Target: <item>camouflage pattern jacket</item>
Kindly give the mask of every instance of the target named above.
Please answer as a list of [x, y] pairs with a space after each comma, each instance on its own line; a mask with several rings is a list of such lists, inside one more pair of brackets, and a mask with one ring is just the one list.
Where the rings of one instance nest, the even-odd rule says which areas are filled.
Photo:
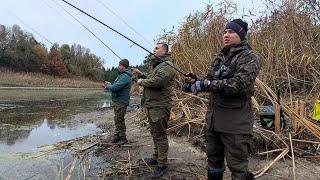
[[144, 87], [143, 94], [141, 102], [142, 106], [146, 108], [158, 107], [163, 108], [171, 108], [171, 101], [172, 103], [171, 94], [172, 88], [174, 76], [175, 76], [175, 70], [167, 64], [172, 64], [172, 60], [168, 55], [160, 58], [165, 61], [167, 62], [162, 62], [155, 67], [152, 72], [148, 78], [142, 80], [141, 85], [142, 86]]
[[210, 99], [206, 117], [206, 125], [208, 129], [226, 133], [239, 134], [252, 134], [253, 118], [251, 100], [254, 90], [254, 83], [257, 75], [261, 67], [260, 57], [255, 54], [245, 41], [237, 45], [234, 45], [230, 47], [224, 47], [216, 57], [213, 62], [210, 70], [206, 78], [212, 82], [209, 87], [210, 95]]

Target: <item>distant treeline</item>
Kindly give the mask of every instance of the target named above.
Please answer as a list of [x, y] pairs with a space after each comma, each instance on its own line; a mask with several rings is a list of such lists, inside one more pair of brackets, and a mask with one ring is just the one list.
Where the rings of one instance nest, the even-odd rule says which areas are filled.
[[[116, 67], [111, 67], [113, 68], [106, 69], [104, 76], [104, 79], [105, 81], [114, 82], [114, 81], [118, 75], [119, 71], [118, 73], [118, 68]], [[146, 66], [145, 60], [143, 64], [144, 65], [134, 66], [130, 66], [130, 68], [135, 67], [133, 68], [137, 68], [144, 72], [146, 72], [148, 69], [147, 64]]]
[[0, 66], [17, 72], [23, 72], [42, 73], [56, 76], [65, 77], [80, 76], [89, 78], [93, 80], [104, 80], [110, 70], [106, 71], [103, 66], [103, 60], [95, 55], [91, 53], [89, 49], [78, 44], [69, 45], [65, 44], [60, 45], [56, 43], [48, 50], [45, 45], [35, 40], [32, 34], [24, 31], [17, 25], [13, 25], [12, 27], [6, 27], [0, 24]]

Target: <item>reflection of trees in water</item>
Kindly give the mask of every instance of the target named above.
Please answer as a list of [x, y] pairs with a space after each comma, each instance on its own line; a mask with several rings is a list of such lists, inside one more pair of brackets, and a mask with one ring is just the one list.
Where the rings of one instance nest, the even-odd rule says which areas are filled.
[[52, 129], [55, 129], [56, 125], [55, 121], [52, 119], [47, 119], [47, 125], [50, 129], [54, 130]]
[[61, 128], [70, 127], [76, 126], [73, 122], [69, 121], [69, 117], [78, 113], [85, 112], [89, 110], [93, 110], [100, 99], [99, 97], [85, 97], [87, 98], [75, 99], [70, 99], [47, 101], [38, 101], [32, 102], [28, 101], [18, 102], [19, 108], [11, 109], [0, 111], [0, 142], [4, 142], [8, 145], [13, 145], [19, 139], [25, 139], [29, 136], [31, 131], [35, 128], [41, 126], [45, 119], [47, 126], [51, 129], [55, 129], [57, 126]]
[[15, 144], [16, 140], [21, 139], [26, 139], [29, 135], [31, 131], [31, 129], [26, 129], [20, 128], [22, 129], [16, 129], [16, 127], [11, 125], [2, 125], [1, 129], [0, 130], [0, 142], [5, 142], [5, 144], [10, 145], [11, 145]]
[[12, 109], [8, 113], [2, 112], [0, 114], [1, 119], [0, 124], [1, 122], [0, 129], [0, 141], [3, 142], [8, 145], [12, 145], [15, 144], [16, 140], [20, 139], [22, 140], [27, 138], [34, 127], [40, 126], [42, 123], [39, 118], [40, 118], [39, 114], [35, 113], [29, 113], [23, 112], [25, 111], [15, 113]]

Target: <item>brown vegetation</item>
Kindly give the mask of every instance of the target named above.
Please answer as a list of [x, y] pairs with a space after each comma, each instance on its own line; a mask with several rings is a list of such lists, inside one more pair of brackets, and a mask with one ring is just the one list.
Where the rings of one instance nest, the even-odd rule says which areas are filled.
[[89, 79], [81, 77], [67, 78], [56, 77], [48, 75], [37, 73], [22, 73], [24, 72], [19, 73], [6, 70], [2, 69], [0, 69], [0, 86], [7, 87], [16, 87], [20, 86], [25, 87], [62, 87], [67, 88], [65, 87], [72, 88], [100, 88], [102, 82], [95, 82]]
[[[314, 99], [320, 96], [319, 92], [320, 84], [320, 75], [319, 71], [320, 67], [320, 25], [320, 21], [316, 18], [317, 14], [309, 7], [313, 4], [308, 1], [284, 1], [276, 5], [269, 2], [268, 7], [270, 10], [269, 15], [264, 15], [257, 19], [250, 22], [250, 27], [248, 35], [248, 41], [254, 51], [261, 55], [263, 66], [258, 77], [274, 90], [280, 88], [284, 96], [291, 97], [291, 101], [294, 96], [304, 96], [305, 99]], [[199, 76], [204, 76], [211, 64], [213, 56], [220, 50], [223, 45], [222, 40], [222, 33], [231, 11], [233, 14], [235, 6], [229, 2], [221, 3], [220, 9], [215, 10], [210, 4], [204, 12], [198, 12], [187, 17], [186, 20], [179, 29], [177, 33], [170, 32], [165, 34], [160, 37], [160, 41], [165, 41], [172, 45], [173, 56], [177, 65], [183, 70], [193, 72]]]
[[[302, 157], [317, 158], [320, 151], [316, 150], [310, 152], [296, 143], [292, 146], [291, 133], [295, 140], [299, 139], [310, 149], [316, 149], [319, 144], [320, 132], [320, 125], [310, 118], [313, 102], [320, 97], [320, 70], [320, 23], [318, 13], [314, 12], [320, 9], [320, 4], [309, 1], [281, 1], [276, 4], [272, 2], [266, 2], [270, 11], [256, 20], [251, 20], [248, 40], [253, 50], [260, 54], [262, 61], [262, 68], [256, 82], [256, 93], [252, 100], [256, 110], [262, 105], [277, 105], [277, 95], [273, 92], [280, 89], [282, 98], [280, 102], [287, 118], [287, 129], [276, 133], [258, 128], [254, 128], [255, 137], [261, 137], [257, 145], [262, 142], [262, 147], [268, 150], [262, 154], [279, 152], [275, 159], [259, 171], [255, 172], [256, 177], [261, 176], [280, 159], [286, 156], [293, 159], [293, 174], [295, 173], [294, 154], [301, 150], [312, 155], [308, 156], [302, 155]], [[167, 42], [172, 45], [172, 50], [176, 65], [182, 69], [204, 77], [210, 67], [214, 56], [222, 47], [222, 33], [225, 24], [236, 8], [232, 3], [226, 1], [221, 4], [220, 9], [216, 10], [208, 4], [206, 11], [189, 15], [179, 29], [177, 33], [169, 32], [161, 36], [158, 40]], [[176, 91], [175, 98], [175, 105], [173, 109], [172, 118], [174, 124], [169, 130], [179, 135], [183, 131], [187, 132], [189, 140], [199, 141], [199, 137], [204, 137], [204, 122], [207, 99], [207, 94], [201, 94], [197, 97]], [[302, 104], [300, 110], [294, 107], [294, 102], [300, 100], [306, 102], [306, 110]], [[255, 146], [256, 155], [260, 154], [259, 146]], [[315, 145], [305, 140], [315, 140]], [[180, 86], [183, 78], [179, 78]], [[283, 145], [278, 145], [279, 141]]]

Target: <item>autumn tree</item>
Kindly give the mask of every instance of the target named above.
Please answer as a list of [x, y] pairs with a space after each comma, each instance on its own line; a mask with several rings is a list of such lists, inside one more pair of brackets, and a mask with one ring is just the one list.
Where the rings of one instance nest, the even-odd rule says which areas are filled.
[[49, 53], [44, 44], [37, 42], [31, 33], [23, 31], [18, 25], [13, 25], [10, 29], [0, 24], [0, 66], [16, 71], [33, 72], [40, 72], [51, 75], [66, 77], [70, 75], [77, 76], [83, 76], [95, 80], [102, 80], [105, 70], [103, 66], [103, 60], [99, 57], [91, 53], [89, 49], [78, 44], [74, 44], [70, 47], [67, 43], [60, 46], [56, 43], [50, 48]]

